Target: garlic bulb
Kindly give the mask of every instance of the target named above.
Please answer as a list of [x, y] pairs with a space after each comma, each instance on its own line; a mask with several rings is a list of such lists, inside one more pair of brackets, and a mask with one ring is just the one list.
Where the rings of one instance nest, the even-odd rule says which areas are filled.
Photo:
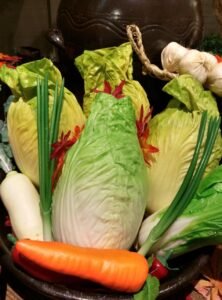
[[207, 82], [206, 84], [209, 89], [213, 92], [219, 96], [222, 96], [222, 61], [221, 63], [217, 63], [214, 67], [208, 74]]
[[187, 53], [188, 49], [184, 47], [176, 42], [171, 42], [162, 50], [161, 55], [161, 59], [162, 67], [170, 72], [177, 73], [178, 71], [178, 64], [182, 57]]
[[201, 52], [204, 57], [205, 61], [204, 60], [204, 65], [207, 71], [210, 72], [215, 66], [218, 62], [216, 57], [214, 57], [216, 56], [208, 52]]
[[207, 80], [208, 70], [205, 64], [206, 59], [206, 55], [202, 52], [195, 49], [190, 49], [181, 60], [179, 63], [179, 74], [190, 74], [200, 82], [203, 84]]

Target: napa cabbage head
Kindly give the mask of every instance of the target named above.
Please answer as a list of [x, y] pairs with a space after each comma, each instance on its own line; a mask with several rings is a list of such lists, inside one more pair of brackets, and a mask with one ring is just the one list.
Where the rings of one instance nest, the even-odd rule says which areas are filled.
[[84, 113], [88, 116], [91, 109], [91, 105], [95, 98], [95, 88], [102, 91], [104, 87], [104, 80], [110, 83], [112, 90], [119, 85], [121, 81], [125, 81], [123, 88], [123, 94], [130, 97], [134, 106], [136, 113], [136, 118], [139, 119], [141, 108], [143, 106], [145, 114], [149, 111], [149, 101], [146, 93], [140, 83], [133, 79], [133, 51], [130, 43], [124, 43], [119, 46], [94, 50], [86, 50], [79, 56], [75, 60], [75, 64], [81, 75], [84, 80], [84, 86], [85, 92], [83, 102]]
[[[172, 258], [205, 246], [216, 245], [222, 243], [222, 220], [221, 216], [222, 206], [222, 164], [209, 172], [202, 180], [194, 197], [190, 202], [188, 206], [152, 248], [151, 248], [150, 253], [154, 253], [163, 256]], [[141, 246], [144, 243], [150, 232], [159, 221], [164, 213], [165, 209], [158, 211], [146, 218], [143, 222], [138, 237], [139, 235], [138, 241]]]
[[[199, 82], [190, 75], [182, 75], [168, 82], [162, 89], [172, 97], [167, 107], [161, 112], [153, 117], [149, 123], [150, 134], [148, 138], [148, 143], [156, 146], [160, 151], [154, 155], [151, 154], [150, 164], [148, 171], [150, 175], [149, 180], [149, 198], [147, 204], [147, 209], [150, 214], [164, 207], [168, 206], [172, 201], [185, 177], [193, 155], [196, 143], [202, 112], [207, 110], [209, 116], [219, 116], [219, 112], [216, 101], [210, 91], [206, 91]], [[205, 175], [217, 166], [222, 156], [222, 145], [221, 132], [219, 131], [209, 162], [206, 168]], [[202, 154], [205, 144], [207, 142], [205, 137], [201, 149]]]
[[[57, 69], [49, 59], [44, 58], [39, 60], [23, 64], [19, 66], [15, 69], [11, 69], [4, 66], [0, 69], [0, 79], [10, 88], [14, 98], [9, 107], [7, 115], [7, 123], [9, 140], [16, 163], [21, 172], [28, 176], [35, 185], [39, 185], [38, 166], [37, 126], [37, 114], [36, 110], [37, 100], [37, 79], [43, 78], [47, 72], [48, 75], [49, 107], [50, 116], [54, 101], [54, 96], [56, 81], [60, 87], [62, 81], [62, 77], [59, 70]], [[72, 131], [76, 125], [82, 126], [85, 122], [85, 118], [81, 108], [73, 94], [66, 88], [64, 90], [64, 98], [60, 121], [59, 131], [59, 135], [63, 132], [65, 133], [70, 130]]]
[[105, 248], [130, 248], [135, 240], [144, 215], [148, 190], [147, 172], [142, 152], [138, 141], [135, 114], [131, 99], [127, 97], [117, 99], [111, 95], [103, 93], [99, 93], [93, 102], [91, 111], [79, 140], [67, 152], [63, 169], [53, 194], [52, 215], [52, 225], [53, 235], [56, 240], [86, 247]]

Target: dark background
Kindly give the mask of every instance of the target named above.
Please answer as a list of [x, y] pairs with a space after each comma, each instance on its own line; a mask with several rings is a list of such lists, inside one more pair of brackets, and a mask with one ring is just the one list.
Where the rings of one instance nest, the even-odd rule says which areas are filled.
[[[11, 54], [15, 54], [21, 46], [38, 48], [42, 54], [48, 57], [54, 55], [52, 47], [46, 38], [47, 31], [50, 26], [54, 26], [56, 22], [56, 18], [57, 10], [60, 0], [37, 0], [0, 0], [0, 10], [1, 14], [0, 19], [0, 52]], [[214, 33], [219, 33], [219, 27], [212, 8], [212, 0], [202, 0], [203, 4], [204, 26], [204, 36]], [[49, 12], [47, 3], [50, 3], [51, 10]]]

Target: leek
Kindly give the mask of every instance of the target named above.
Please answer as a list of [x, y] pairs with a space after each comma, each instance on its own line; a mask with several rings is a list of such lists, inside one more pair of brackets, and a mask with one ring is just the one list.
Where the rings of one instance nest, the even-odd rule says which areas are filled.
[[193, 157], [189, 168], [182, 184], [178, 192], [168, 208], [167, 208], [158, 222], [153, 228], [145, 241], [138, 251], [141, 255], [147, 255], [153, 246], [162, 236], [173, 223], [180, 215], [188, 205], [191, 200], [196, 192], [208, 162], [217, 136], [220, 124], [220, 118], [214, 117], [210, 117], [208, 125], [207, 136], [204, 150], [198, 166], [197, 167], [197, 163], [204, 134], [206, 126], [207, 118], [207, 112], [205, 111], [202, 115], [197, 141]]

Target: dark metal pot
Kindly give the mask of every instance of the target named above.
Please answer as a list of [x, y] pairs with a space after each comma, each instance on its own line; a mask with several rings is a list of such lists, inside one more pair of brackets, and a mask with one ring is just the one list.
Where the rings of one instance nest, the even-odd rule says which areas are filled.
[[144, 46], [147, 51], [152, 62], [158, 62], [160, 52], [167, 43], [173, 40], [179, 42], [188, 47], [195, 47], [199, 41], [202, 35], [202, 24], [201, 1], [195, 0], [182, 0], [178, 1], [172, 0], [90, 0], [62, 0], [59, 7], [57, 17], [57, 27], [61, 30], [64, 40], [65, 47], [73, 57], [80, 54], [85, 49], [94, 50], [92, 49], [101, 48], [115, 46], [127, 41], [126, 30], [126, 25], [134, 23], [139, 26], [143, 36]]

